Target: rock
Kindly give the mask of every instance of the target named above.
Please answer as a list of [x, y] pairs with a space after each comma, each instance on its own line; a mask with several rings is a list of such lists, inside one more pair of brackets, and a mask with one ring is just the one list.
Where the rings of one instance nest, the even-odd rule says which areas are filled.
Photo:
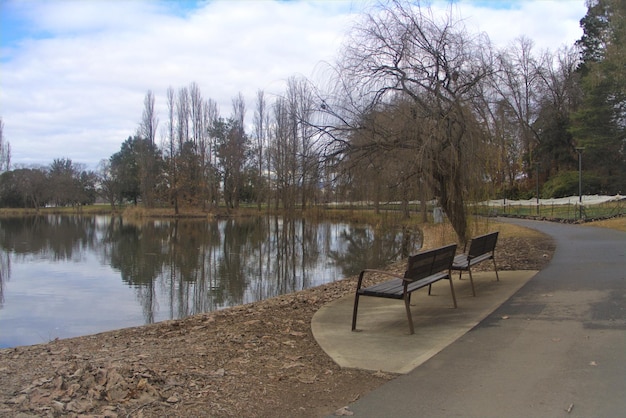
[[212, 373], [214, 375], [212, 376], [217, 376], [221, 377], [225, 376], [225, 369], [223, 368], [219, 368], [221, 369], [218, 369]]
[[59, 401], [53, 401], [52, 404], [52, 408], [56, 411], [61, 413], [65, 411], [65, 404]]
[[347, 407], [343, 407], [335, 411], [334, 415], [337, 416], [353, 416], [354, 414], [354, 412], [349, 410], [349, 408]]
[[126, 396], [128, 392], [128, 385], [122, 376], [114, 370], [110, 370], [107, 375], [108, 377], [105, 388], [107, 395], [107, 399], [111, 401], [122, 401]]
[[66, 396], [70, 397], [70, 398], [74, 396], [78, 393], [81, 388], [81, 385], [77, 383], [74, 383], [69, 386], [66, 392]]
[[69, 402], [66, 406], [67, 411], [79, 413], [81, 414], [87, 411], [91, 408], [91, 403], [85, 400], [76, 400]]
[[11, 404], [19, 405], [24, 403], [28, 401], [28, 399], [27, 395], [23, 394], [22, 394], [18, 396], [10, 399], [6, 401], [6, 403]]

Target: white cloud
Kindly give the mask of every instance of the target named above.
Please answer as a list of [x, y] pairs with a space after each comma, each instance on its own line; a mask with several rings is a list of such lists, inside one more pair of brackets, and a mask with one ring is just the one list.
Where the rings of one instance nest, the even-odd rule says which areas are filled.
[[[525, 36], [533, 40], [537, 49], [542, 50], [548, 49], [555, 50], [564, 45], [572, 46], [573, 42], [581, 37], [582, 31], [579, 25], [579, 21], [586, 13], [585, 1], [559, 0], [553, 1], [541, 0], [539, 1], [522, 1], [502, 2], [484, 1], [480, 2], [462, 1], [460, 5], [463, 17], [467, 20], [469, 29], [488, 33], [492, 41], [499, 47], [504, 47], [521, 36]], [[508, 7], [493, 8], [494, 3], [508, 4]]]
[[[98, 161], [118, 151], [122, 141], [135, 132], [142, 113], [144, 95], [149, 88], [155, 93], [161, 120], [165, 120], [165, 91], [169, 85], [177, 89], [196, 81], [204, 97], [216, 100], [224, 117], [230, 114], [231, 98], [241, 91], [248, 102], [248, 110], [251, 115], [255, 93], [259, 88], [275, 94], [282, 92], [286, 79], [293, 75], [311, 76], [320, 61], [333, 61], [345, 34], [363, 4], [349, 1], [288, 2], [266, 1], [212, 1], [187, 9], [177, 2], [109, 1], [2, 2], [3, 11], [20, 18], [27, 36], [17, 43], [2, 45], [0, 89], [0, 114], [3, 118], [5, 138], [11, 143], [14, 164], [48, 164], [55, 158], [64, 157], [95, 167]], [[556, 2], [540, 1], [515, 3], [514, 7], [494, 9], [491, 2], [460, 2], [458, 6], [470, 29], [485, 30], [494, 41], [505, 43], [522, 34], [534, 39], [538, 48], [570, 44], [581, 35], [577, 22], [586, 12], [581, 0], [574, 2]]]

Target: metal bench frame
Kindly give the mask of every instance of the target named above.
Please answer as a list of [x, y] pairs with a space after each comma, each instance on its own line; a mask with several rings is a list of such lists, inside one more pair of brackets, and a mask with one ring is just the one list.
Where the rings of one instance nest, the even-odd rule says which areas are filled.
[[[369, 296], [403, 300], [411, 334], [415, 333], [410, 308], [410, 301], [411, 293], [426, 286], [430, 287], [428, 291], [430, 296], [431, 284], [440, 280], [449, 280], [452, 299], [455, 309], [457, 305], [451, 274], [451, 268], [455, 256], [457, 245], [453, 244], [431, 250], [422, 252], [409, 257], [406, 270], [403, 276], [379, 270], [365, 269], [360, 273], [356, 289], [352, 323], [352, 332], [356, 329], [358, 306], [360, 296]], [[365, 273], [376, 273], [394, 277], [394, 279], [365, 288], [361, 287]]]
[[463, 271], [468, 271], [470, 276], [470, 280], [473, 296], [476, 296], [471, 268], [473, 266], [487, 260], [493, 260], [497, 281], [499, 281], [499, 277], [495, 257], [495, 249], [498, 237], [498, 232], [493, 232], [472, 238], [470, 242], [468, 251], [458, 255], [454, 259], [452, 266], [452, 270], [459, 270], [459, 279], [461, 279]]

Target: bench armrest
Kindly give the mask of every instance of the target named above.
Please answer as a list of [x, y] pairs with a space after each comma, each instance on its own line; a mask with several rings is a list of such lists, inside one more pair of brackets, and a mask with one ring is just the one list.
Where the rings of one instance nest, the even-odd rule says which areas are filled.
[[373, 269], [366, 269], [361, 271], [359, 275], [357, 286], [357, 292], [361, 287], [363, 278], [366, 272], [367, 273], [373, 273], [380, 274], [396, 278], [399, 278], [404, 280], [404, 276], [394, 273], [386, 271], [379, 270]]

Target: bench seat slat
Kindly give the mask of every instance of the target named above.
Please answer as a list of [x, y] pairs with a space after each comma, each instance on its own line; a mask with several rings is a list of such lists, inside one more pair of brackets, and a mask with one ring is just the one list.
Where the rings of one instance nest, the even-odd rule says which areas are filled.
[[401, 279], [393, 279], [393, 280], [385, 282], [372, 286], [365, 288], [359, 289], [358, 293], [362, 295], [382, 297], [392, 298], [397, 299], [402, 299], [404, 290], [403, 285], [404, 281]]
[[[395, 279], [368, 287], [359, 289], [358, 293], [365, 296], [371, 296], [395, 299], [403, 299], [404, 291], [404, 284], [405, 280], [401, 279]], [[416, 281], [408, 281], [407, 288], [407, 292], [412, 292], [429, 285], [437, 281], [448, 278], [449, 274], [446, 272], [441, 272]]]
[[470, 276], [471, 289], [474, 296], [476, 296], [472, 274], [471, 267], [486, 260], [493, 260], [497, 280], [499, 281], [499, 277], [494, 254], [499, 232], [493, 232], [472, 238], [469, 244], [469, 250], [455, 257], [452, 264], [452, 270], [460, 271], [460, 278], [463, 271], [468, 271]]
[[483, 261], [493, 258], [492, 252], [487, 254], [484, 254], [476, 257], [470, 258], [463, 254], [456, 256], [453, 262], [453, 269], [456, 270], [462, 269], [466, 269]]

